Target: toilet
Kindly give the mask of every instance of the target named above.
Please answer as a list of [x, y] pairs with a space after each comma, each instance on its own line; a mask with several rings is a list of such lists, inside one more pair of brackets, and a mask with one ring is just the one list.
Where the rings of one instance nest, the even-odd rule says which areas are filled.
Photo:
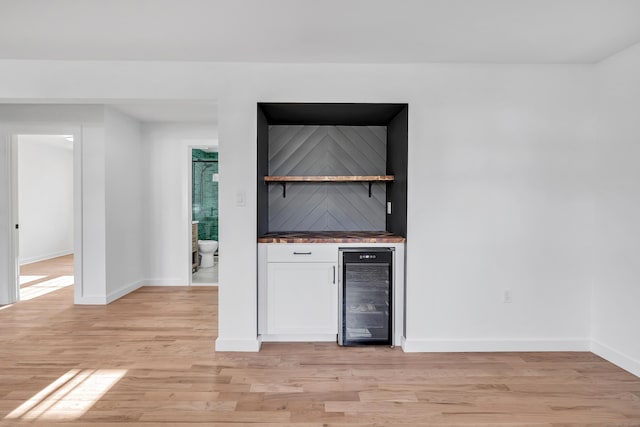
[[200, 257], [200, 268], [209, 268], [214, 266], [214, 254], [218, 247], [218, 241], [212, 240], [198, 240], [198, 250]]

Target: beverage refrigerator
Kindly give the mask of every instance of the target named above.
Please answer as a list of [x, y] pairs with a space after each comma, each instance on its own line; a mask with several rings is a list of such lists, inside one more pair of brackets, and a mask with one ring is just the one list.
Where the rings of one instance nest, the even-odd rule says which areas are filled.
[[394, 248], [340, 248], [339, 255], [341, 276], [339, 282], [339, 317], [338, 344], [344, 346], [367, 345], [393, 345], [392, 333], [393, 329], [392, 301], [393, 295], [393, 270]]

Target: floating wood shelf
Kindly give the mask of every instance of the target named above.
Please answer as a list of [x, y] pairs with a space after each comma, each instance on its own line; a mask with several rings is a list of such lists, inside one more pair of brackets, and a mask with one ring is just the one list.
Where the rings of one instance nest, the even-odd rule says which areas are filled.
[[280, 183], [283, 188], [283, 198], [286, 197], [286, 183], [295, 182], [335, 182], [369, 182], [369, 197], [371, 197], [371, 189], [373, 182], [392, 182], [396, 178], [392, 175], [370, 175], [366, 176], [264, 176], [264, 183]]
[[264, 176], [264, 182], [367, 182], [390, 181], [394, 181], [394, 175], [371, 175], [369, 176]]

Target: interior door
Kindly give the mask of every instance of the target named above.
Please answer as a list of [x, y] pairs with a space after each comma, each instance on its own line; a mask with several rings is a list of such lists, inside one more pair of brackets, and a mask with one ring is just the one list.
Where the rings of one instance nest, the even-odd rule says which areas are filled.
[[[1, 234], [6, 236], [6, 244], [0, 250], [0, 271], [4, 270], [6, 274], [0, 281], [0, 305], [16, 303], [19, 298], [19, 244], [18, 206], [17, 137], [6, 133], [0, 141], [2, 145], [0, 152], [0, 164], [6, 165], [5, 173], [0, 175], [0, 197], [7, 210], [0, 213], [0, 224], [4, 229]], [[5, 262], [6, 268], [2, 268]]]

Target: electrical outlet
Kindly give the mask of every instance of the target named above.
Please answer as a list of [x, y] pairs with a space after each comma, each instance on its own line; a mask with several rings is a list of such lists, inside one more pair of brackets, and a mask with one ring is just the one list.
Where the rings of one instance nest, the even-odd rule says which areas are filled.
[[512, 301], [512, 293], [510, 289], [505, 289], [503, 293], [503, 303], [511, 303]]
[[388, 214], [390, 215], [392, 212], [392, 202], [388, 201], [386, 205], [387, 213]]

